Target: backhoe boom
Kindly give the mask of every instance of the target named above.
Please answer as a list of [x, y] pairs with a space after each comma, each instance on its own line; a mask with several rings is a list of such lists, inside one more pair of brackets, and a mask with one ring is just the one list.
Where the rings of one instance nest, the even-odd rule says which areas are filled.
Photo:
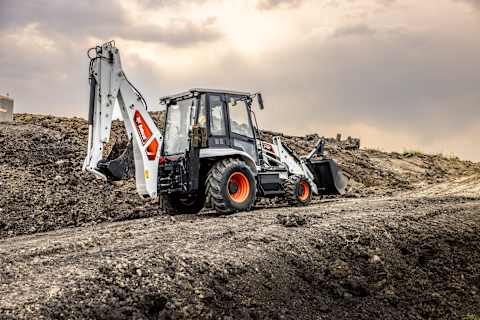
[[119, 51], [111, 41], [91, 49], [88, 52], [95, 51], [95, 56], [91, 57], [89, 70], [90, 78], [89, 132], [87, 156], [82, 169], [91, 172], [103, 179], [108, 179], [108, 173], [99, 166], [103, 159], [103, 153], [104, 145], [109, 142], [114, 106], [117, 101], [121, 112], [128, 138], [132, 140], [136, 183], [138, 193], [142, 196], [157, 197], [157, 180], [159, 155], [163, 141], [163, 137], [149, 114], [144, 100], [140, 94], [127, 79], [122, 69]]

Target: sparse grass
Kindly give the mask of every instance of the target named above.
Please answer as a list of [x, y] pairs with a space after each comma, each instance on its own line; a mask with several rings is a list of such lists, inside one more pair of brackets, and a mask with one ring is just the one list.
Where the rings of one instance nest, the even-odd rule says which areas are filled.
[[406, 157], [410, 157], [424, 155], [424, 152], [423, 152], [419, 150], [404, 150], [402, 153], [402, 155]]
[[480, 315], [467, 315], [463, 317], [462, 320], [480, 320]]

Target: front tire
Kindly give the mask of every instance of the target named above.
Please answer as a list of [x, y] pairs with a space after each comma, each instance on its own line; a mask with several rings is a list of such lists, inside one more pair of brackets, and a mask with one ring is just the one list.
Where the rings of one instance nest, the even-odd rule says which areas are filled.
[[257, 189], [255, 179], [252, 171], [246, 163], [237, 159], [228, 158], [219, 161], [213, 165], [208, 174], [206, 182], [206, 198], [211, 207], [219, 213], [226, 214], [242, 211], [249, 211], [255, 202]]
[[202, 191], [197, 194], [188, 195], [175, 193], [162, 195], [161, 198], [163, 208], [167, 214], [171, 215], [186, 214], [196, 214], [200, 212], [203, 208], [205, 203], [205, 197]]
[[312, 190], [308, 180], [303, 177], [293, 175], [288, 178], [283, 184], [286, 194], [287, 199], [291, 205], [302, 206], [306, 206], [311, 203], [312, 197]]

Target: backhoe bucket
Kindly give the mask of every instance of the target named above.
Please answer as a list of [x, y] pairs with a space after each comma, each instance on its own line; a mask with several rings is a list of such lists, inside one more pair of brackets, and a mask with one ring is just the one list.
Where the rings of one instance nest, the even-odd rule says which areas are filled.
[[347, 180], [338, 167], [335, 161], [331, 160], [310, 160], [309, 163], [310, 170], [312, 171], [315, 176], [315, 182], [317, 185], [320, 194], [329, 195], [344, 195], [347, 184]]

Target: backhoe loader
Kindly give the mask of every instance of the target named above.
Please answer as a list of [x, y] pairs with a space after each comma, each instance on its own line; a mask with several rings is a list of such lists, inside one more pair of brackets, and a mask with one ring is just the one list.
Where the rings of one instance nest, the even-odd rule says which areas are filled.
[[[170, 214], [195, 214], [205, 207], [209, 207], [221, 214], [250, 210], [257, 197], [285, 197], [292, 205], [308, 205], [313, 195], [334, 194], [344, 194], [347, 181], [333, 160], [325, 158], [323, 153], [324, 141], [320, 140], [314, 150], [307, 157], [299, 157], [276, 136], [271, 143], [262, 140], [252, 108], [255, 100], [260, 109], [264, 108], [262, 94], [236, 91], [194, 88], [181, 93], [160, 98], [160, 102], [166, 108], [166, 123], [162, 131], [157, 127], [148, 111], [145, 99], [127, 78], [122, 68], [119, 51], [113, 41], [89, 49], [89, 80], [90, 84], [88, 151], [82, 168], [107, 181], [126, 179], [133, 162], [137, 192], [144, 198], [160, 198], [163, 209]], [[114, 107], [117, 100], [125, 127], [130, 142], [124, 152], [116, 159], [105, 158], [105, 146], [109, 141]]]

